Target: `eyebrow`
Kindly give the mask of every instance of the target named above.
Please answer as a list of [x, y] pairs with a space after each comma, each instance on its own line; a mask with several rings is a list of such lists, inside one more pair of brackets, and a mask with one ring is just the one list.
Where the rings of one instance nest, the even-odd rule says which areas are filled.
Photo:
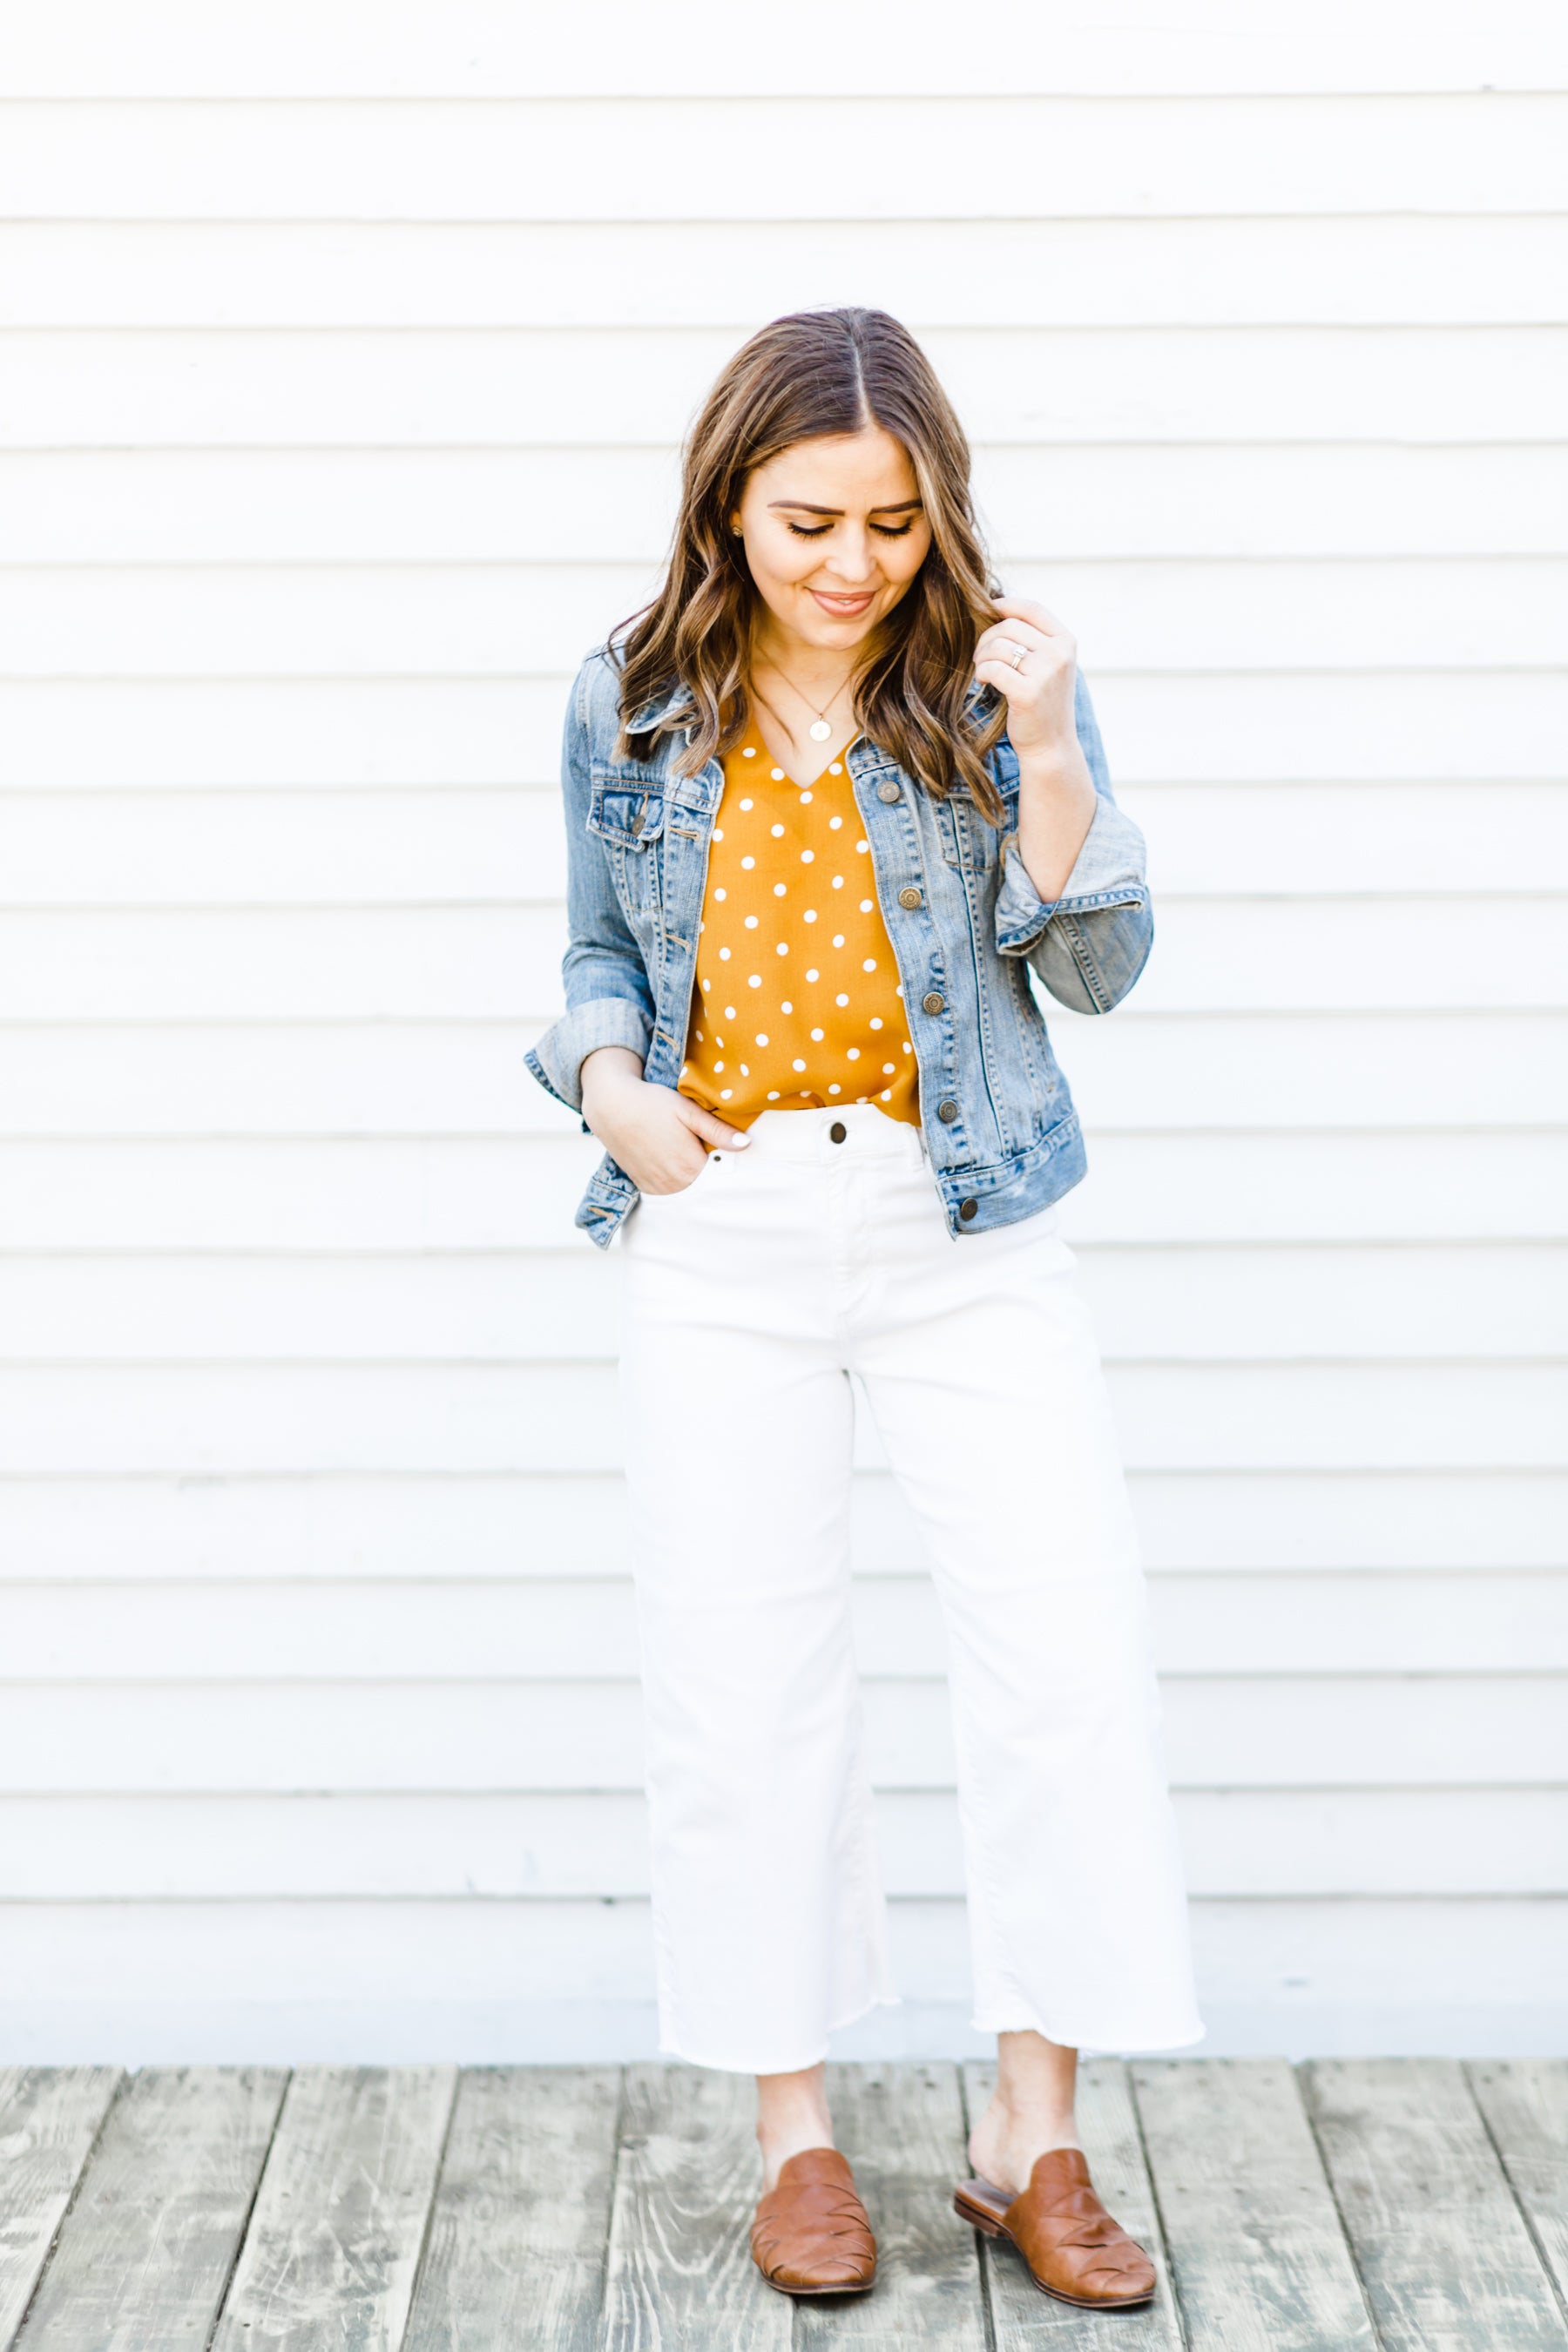
[[[783, 508], [832, 517], [843, 515], [845, 510], [804, 501], [781, 499], [770, 502], [770, 509]], [[917, 497], [901, 502], [888, 502], [867, 510], [872, 513], [900, 512], [921, 507], [921, 500]]]

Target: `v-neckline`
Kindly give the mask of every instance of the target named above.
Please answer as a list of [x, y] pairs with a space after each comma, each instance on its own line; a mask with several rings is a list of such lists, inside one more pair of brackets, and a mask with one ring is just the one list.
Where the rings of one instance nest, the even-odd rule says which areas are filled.
[[743, 754], [749, 740], [758, 758], [770, 763], [770, 781], [774, 781], [771, 774], [771, 769], [777, 768], [784, 782], [799, 792], [813, 791], [828, 776], [836, 764], [847, 773], [847, 751], [858, 739], [859, 730], [855, 730], [839, 748], [829, 752], [822, 766], [811, 779], [803, 782], [793, 775], [775, 756], [768, 746], [760, 728], [753, 718], [738, 750]]

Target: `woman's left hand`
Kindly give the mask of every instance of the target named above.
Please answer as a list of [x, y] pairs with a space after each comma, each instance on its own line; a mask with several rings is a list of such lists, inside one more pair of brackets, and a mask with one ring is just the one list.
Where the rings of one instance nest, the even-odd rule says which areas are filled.
[[998, 690], [1007, 701], [1007, 737], [1019, 755], [1047, 753], [1069, 761], [1078, 749], [1075, 712], [1077, 642], [1062, 623], [1040, 604], [1023, 599], [1003, 597], [995, 602], [1001, 619], [981, 634], [973, 657], [976, 678]]

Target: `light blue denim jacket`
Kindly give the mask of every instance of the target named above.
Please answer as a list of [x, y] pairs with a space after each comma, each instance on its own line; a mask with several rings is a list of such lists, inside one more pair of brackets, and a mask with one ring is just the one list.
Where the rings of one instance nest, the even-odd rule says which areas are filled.
[[[1089, 690], [1079, 675], [1075, 724], [1100, 797], [1089, 830], [1060, 899], [1041, 900], [1016, 848], [1018, 759], [1005, 736], [989, 758], [1005, 820], [993, 828], [962, 786], [939, 802], [864, 737], [847, 758], [902, 987], [919, 1070], [919, 1097], [929, 1159], [951, 1231], [956, 1237], [1019, 1221], [1056, 1201], [1083, 1176], [1086, 1162], [1079, 1126], [1027, 975], [1030, 966], [1058, 1001], [1082, 1013], [1108, 1013], [1131, 988], [1150, 953], [1152, 929], [1141, 831], [1114, 803]], [[584, 663], [573, 692], [563, 742], [570, 943], [563, 963], [567, 1010], [526, 1056], [531, 1072], [558, 1100], [581, 1112], [581, 1064], [597, 1047], [623, 1045], [643, 1057], [648, 1081], [676, 1087], [684, 1056], [710, 837], [724, 784], [717, 758], [689, 778], [674, 772], [680, 738], [665, 736], [647, 761], [617, 755], [619, 677], [607, 647]], [[606, 1154], [590, 1182], [575, 1220], [604, 1247], [639, 1198], [631, 1178]], [[636, 713], [633, 737], [688, 700], [679, 687]], [[913, 886], [921, 900], [906, 908], [899, 894]]]

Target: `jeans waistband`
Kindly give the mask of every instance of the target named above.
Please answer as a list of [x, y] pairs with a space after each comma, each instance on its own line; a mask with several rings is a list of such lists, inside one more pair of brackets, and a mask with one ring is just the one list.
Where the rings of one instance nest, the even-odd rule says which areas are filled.
[[814, 1162], [845, 1154], [851, 1159], [873, 1160], [921, 1170], [927, 1160], [926, 1146], [921, 1129], [907, 1121], [891, 1119], [875, 1105], [853, 1105], [835, 1108], [763, 1112], [752, 1124], [747, 1150], [728, 1155], [738, 1160], [761, 1160]]

